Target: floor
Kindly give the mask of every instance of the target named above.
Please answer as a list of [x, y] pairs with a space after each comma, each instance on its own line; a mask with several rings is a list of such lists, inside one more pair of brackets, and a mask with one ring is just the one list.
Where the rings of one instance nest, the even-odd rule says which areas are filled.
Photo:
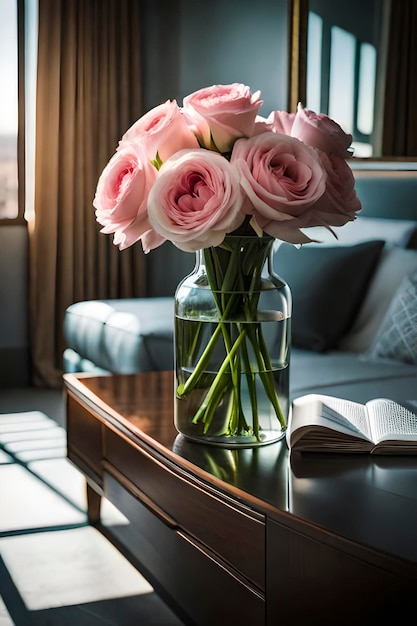
[[[181, 626], [182, 622], [178, 620], [145, 579], [112, 545], [97, 529], [89, 525], [86, 515], [83, 477], [66, 458], [66, 444], [64, 394], [59, 390], [24, 389], [0, 389], [0, 626], [100, 626], [104, 625], [135, 626], [159, 625], [164, 626]], [[129, 523], [108, 501], [103, 501], [102, 516], [107, 523]]]

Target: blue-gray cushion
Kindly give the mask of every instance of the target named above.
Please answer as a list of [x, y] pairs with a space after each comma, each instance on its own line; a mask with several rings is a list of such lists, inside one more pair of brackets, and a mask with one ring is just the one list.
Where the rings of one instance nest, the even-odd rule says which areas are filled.
[[385, 247], [396, 247], [406, 248], [409, 244], [414, 234], [417, 230], [417, 221], [413, 220], [403, 220], [383, 218], [371, 218], [358, 216], [356, 220], [352, 221], [341, 227], [337, 227], [333, 229], [337, 236], [340, 244], [347, 245], [357, 244], [364, 241], [377, 240], [385, 240]]
[[68, 347], [77, 353], [80, 357], [109, 372], [127, 374], [143, 371], [173, 369], [173, 347], [174, 305], [173, 298], [161, 297], [159, 298], [121, 299], [87, 301], [76, 303], [67, 308], [64, 320], [64, 334]]
[[289, 244], [282, 244], [275, 254], [275, 270], [289, 285], [293, 299], [292, 322], [292, 342], [295, 346], [318, 351], [324, 351], [332, 349], [353, 324], [384, 245], [384, 241], [370, 241], [351, 246], [312, 246], [306, 245], [298, 248]]
[[291, 354], [290, 381], [291, 399], [310, 393], [323, 393], [364, 403], [375, 397], [387, 397], [399, 401], [416, 397], [417, 366], [403, 363], [385, 360], [370, 360], [361, 355], [335, 350], [324, 353], [320, 353], [293, 347]]

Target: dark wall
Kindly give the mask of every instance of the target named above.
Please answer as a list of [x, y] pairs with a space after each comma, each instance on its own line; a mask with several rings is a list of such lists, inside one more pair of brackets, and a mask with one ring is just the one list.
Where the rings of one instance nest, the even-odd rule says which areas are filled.
[[142, 53], [145, 66], [144, 75], [144, 102], [146, 110], [170, 98], [176, 98], [180, 105], [183, 97], [196, 90], [213, 84], [239, 82], [249, 85], [253, 91], [261, 90], [264, 103], [261, 113], [266, 116], [274, 109], [285, 109], [287, 104], [288, 78], [288, 38], [287, 33], [289, 0], [174, 0], [167, 2], [156, 2], [152, 0], [143, 0], [144, 43]]
[[377, 48], [379, 47], [382, 12], [382, 0], [376, 0], [342, 0], [309, 0], [309, 9], [322, 17], [330, 23], [355, 34], [360, 41], [372, 43]]

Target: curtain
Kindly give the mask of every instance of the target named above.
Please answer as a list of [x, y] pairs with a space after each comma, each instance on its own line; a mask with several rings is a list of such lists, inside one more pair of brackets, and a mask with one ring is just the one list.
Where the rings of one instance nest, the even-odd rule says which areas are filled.
[[415, 104], [417, 100], [417, 0], [396, 0], [391, 2], [388, 36], [388, 43], [386, 65], [385, 98], [384, 103], [382, 154], [390, 156], [417, 157], [417, 117], [415, 111]]
[[136, 0], [39, 0], [39, 28], [36, 118], [35, 179], [34, 219], [29, 225], [29, 322], [33, 385], [43, 387], [57, 387], [61, 385], [63, 352], [64, 348], [63, 323], [65, 309], [73, 302], [90, 299], [144, 296], [145, 259], [140, 247], [134, 246], [122, 252], [113, 245], [111, 236], [100, 234], [92, 203], [99, 175], [114, 152], [123, 133], [142, 113], [140, 34], [140, 2]]

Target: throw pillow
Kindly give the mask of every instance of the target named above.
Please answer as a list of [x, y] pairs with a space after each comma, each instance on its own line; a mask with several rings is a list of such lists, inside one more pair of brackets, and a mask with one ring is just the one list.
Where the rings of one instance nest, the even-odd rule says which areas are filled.
[[333, 229], [337, 235], [340, 244], [347, 245], [356, 244], [364, 241], [373, 240], [384, 240], [387, 247], [397, 246], [403, 248], [407, 247], [413, 234], [417, 229], [417, 221], [382, 218], [373, 218], [358, 216], [356, 220], [341, 227], [336, 227]]
[[366, 241], [375, 240], [385, 240], [385, 248], [397, 248], [416, 247], [415, 242], [417, 230], [417, 221], [396, 219], [367, 217], [359, 215], [355, 220], [340, 227], [331, 227], [337, 238], [328, 231], [322, 227], [317, 227], [305, 230], [310, 237], [317, 238], [318, 242], [312, 242], [309, 246], [331, 245], [329, 246], [344, 245], [355, 245]]
[[397, 247], [389, 248], [384, 247], [365, 297], [353, 326], [346, 336], [342, 338], [338, 345], [339, 349], [352, 352], [363, 353], [369, 350], [381, 326], [384, 317], [403, 278], [417, 270], [417, 251], [402, 249]]
[[389, 307], [378, 334], [366, 357], [370, 358], [394, 360], [417, 365], [417, 271], [403, 279]]
[[321, 352], [335, 347], [338, 341], [350, 328], [354, 320], [383, 247], [384, 241], [369, 241], [353, 246], [322, 247], [305, 245], [298, 248], [290, 244], [281, 244], [275, 254], [274, 263], [276, 273], [287, 282], [291, 290], [293, 300], [292, 321], [292, 342], [294, 346]]

